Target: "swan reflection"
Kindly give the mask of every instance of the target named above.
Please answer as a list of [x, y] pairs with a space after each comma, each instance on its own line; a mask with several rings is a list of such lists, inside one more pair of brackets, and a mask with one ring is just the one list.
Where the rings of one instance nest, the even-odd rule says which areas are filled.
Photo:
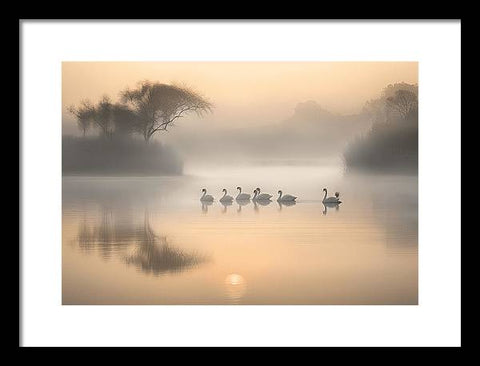
[[272, 202], [267, 200], [263, 200], [261, 201], [253, 201], [254, 206], [254, 210], [257, 212], [259, 212], [259, 206], [267, 206]]
[[327, 207], [328, 208], [335, 208], [336, 211], [338, 211], [340, 206], [339, 203], [330, 203], [324, 202], [323, 205], [324, 206], [323, 215], [326, 215], [328, 211]]
[[281, 211], [283, 206], [292, 206], [296, 205], [296, 201], [277, 201], [277, 202], [279, 206], [279, 211]]
[[252, 202], [249, 200], [243, 200], [237, 199], [236, 201], [238, 205], [237, 212], [241, 212], [242, 206], [244, 206], [249, 204]]
[[267, 206], [273, 201], [269, 200], [258, 200], [254, 202], [257, 204], [263, 206]]
[[203, 212], [206, 213], [208, 212], [208, 206], [210, 206], [214, 203], [211, 201], [201, 201], [201, 207]]
[[223, 207], [221, 212], [224, 213], [226, 213], [227, 212], [227, 208], [228, 206], [232, 206], [232, 201], [220, 201], [220, 202]]

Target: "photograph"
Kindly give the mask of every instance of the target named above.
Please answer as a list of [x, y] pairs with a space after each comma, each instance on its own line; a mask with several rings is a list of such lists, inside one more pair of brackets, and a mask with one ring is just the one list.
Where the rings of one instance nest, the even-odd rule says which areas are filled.
[[369, 61], [61, 61], [61, 305], [418, 305], [418, 202], [419, 94], [418, 61], [386, 61], [373, 59]]

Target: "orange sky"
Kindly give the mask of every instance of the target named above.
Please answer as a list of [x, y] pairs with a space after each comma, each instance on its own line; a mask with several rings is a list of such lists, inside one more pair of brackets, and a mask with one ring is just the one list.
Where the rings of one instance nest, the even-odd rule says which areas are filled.
[[[257, 124], [275, 123], [287, 118], [291, 115], [296, 104], [308, 100], [315, 100], [324, 108], [336, 113], [355, 113], [359, 111], [366, 100], [378, 96], [382, 88], [391, 83], [399, 82], [418, 83], [418, 64], [414, 62], [64, 62], [62, 68], [63, 109], [84, 99], [96, 100], [106, 94], [117, 100], [119, 91], [127, 87], [133, 87], [138, 81], [146, 79], [166, 83], [184, 83], [205, 95], [215, 106], [214, 114], [206, 118], [214, 122], [236, 125], [248, 123]], [[64, 112], [64, 119], [66, 123], [73, 118]]]

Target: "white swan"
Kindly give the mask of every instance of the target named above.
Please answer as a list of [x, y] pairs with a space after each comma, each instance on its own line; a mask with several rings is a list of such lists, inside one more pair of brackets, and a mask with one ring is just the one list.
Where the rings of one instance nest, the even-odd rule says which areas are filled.
[[288, 195], [290, 194], [283, 195], [283, 193], [280, 189], [278, 192], [279, 196], [277, 200], [279, 202], [286, 202], [295, 201], [297, 197], [296, 196]]
[[[260, 194], [260, 188], [256, 188], [255, 193], [255, 197], [252, 199], [259, 200], [270, 200], [272, 196], [272, 195], [265, 193]], [[258, 193], [258, 197], [257, 195]]]
[[207, 192], [205, 188], [203, 189], [202, 190], [203, 194], [200, 199], [200, 201], [207, 202], [213, 202], [214, 198], [213, 196], [205, 194], [207, 193], [205, 192]]
[[227, 191], [228, 190], [224, 189], [221, 191], [224, 192], [224, 195], [221, 197], [219, 201], [222, 202], [231, 202], [233, 201], [233, 197], [229, 195], [227, 195]]
[[335, 208], [337, 212], [339, 209], [339, 202], [332, 203], [324, 202], [323, 205], [324, 206], [323, 215], [327, 215], [328, 208]]
[[335, 193], [335, 197], [332, 196], [327, 198], [327, 190], [325, 187], [323, 190], [325, 193], [324, 197], [322, 201], [322, 203], [340, 203], [342, 202], [338, 199], [340, 193], [338, 192]]
[[250, 200], [250, 194], [243, 193], [240, 191], [242, 191], [241, 187], [237, 187], [237, 190], [239, 190], [239, 194], [237, 195], [236, 200], [240, 200], [241, 201], [246, 200]]

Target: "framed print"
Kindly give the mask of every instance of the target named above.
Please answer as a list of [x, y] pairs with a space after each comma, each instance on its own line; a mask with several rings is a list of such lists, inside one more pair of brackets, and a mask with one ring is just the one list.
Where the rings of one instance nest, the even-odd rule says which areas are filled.
[[157, 304], [376, 305], [418, 304], [418, 63], [411, 62], [63, 62], [62, 67], [62, 304]]
[[[21, 22], [21, 65], [23, 169], [22, 316], [24, 345], [185, 346], [379, 346], [458, 345], [460, 341], [460, 279], [459, 202], [449, 203], [448, 218], [439, 214], [444, 207], [437, 197], [446, 189], [460, 193], [458, 168], [460, 160], [460, 21], [402, 22], [243, 21], [234, 22], [152, 21]], [[439, 313], [446, 322], [443, 332], [431, 332]], [[430, 41], [432, 33], [442, 44]]]

